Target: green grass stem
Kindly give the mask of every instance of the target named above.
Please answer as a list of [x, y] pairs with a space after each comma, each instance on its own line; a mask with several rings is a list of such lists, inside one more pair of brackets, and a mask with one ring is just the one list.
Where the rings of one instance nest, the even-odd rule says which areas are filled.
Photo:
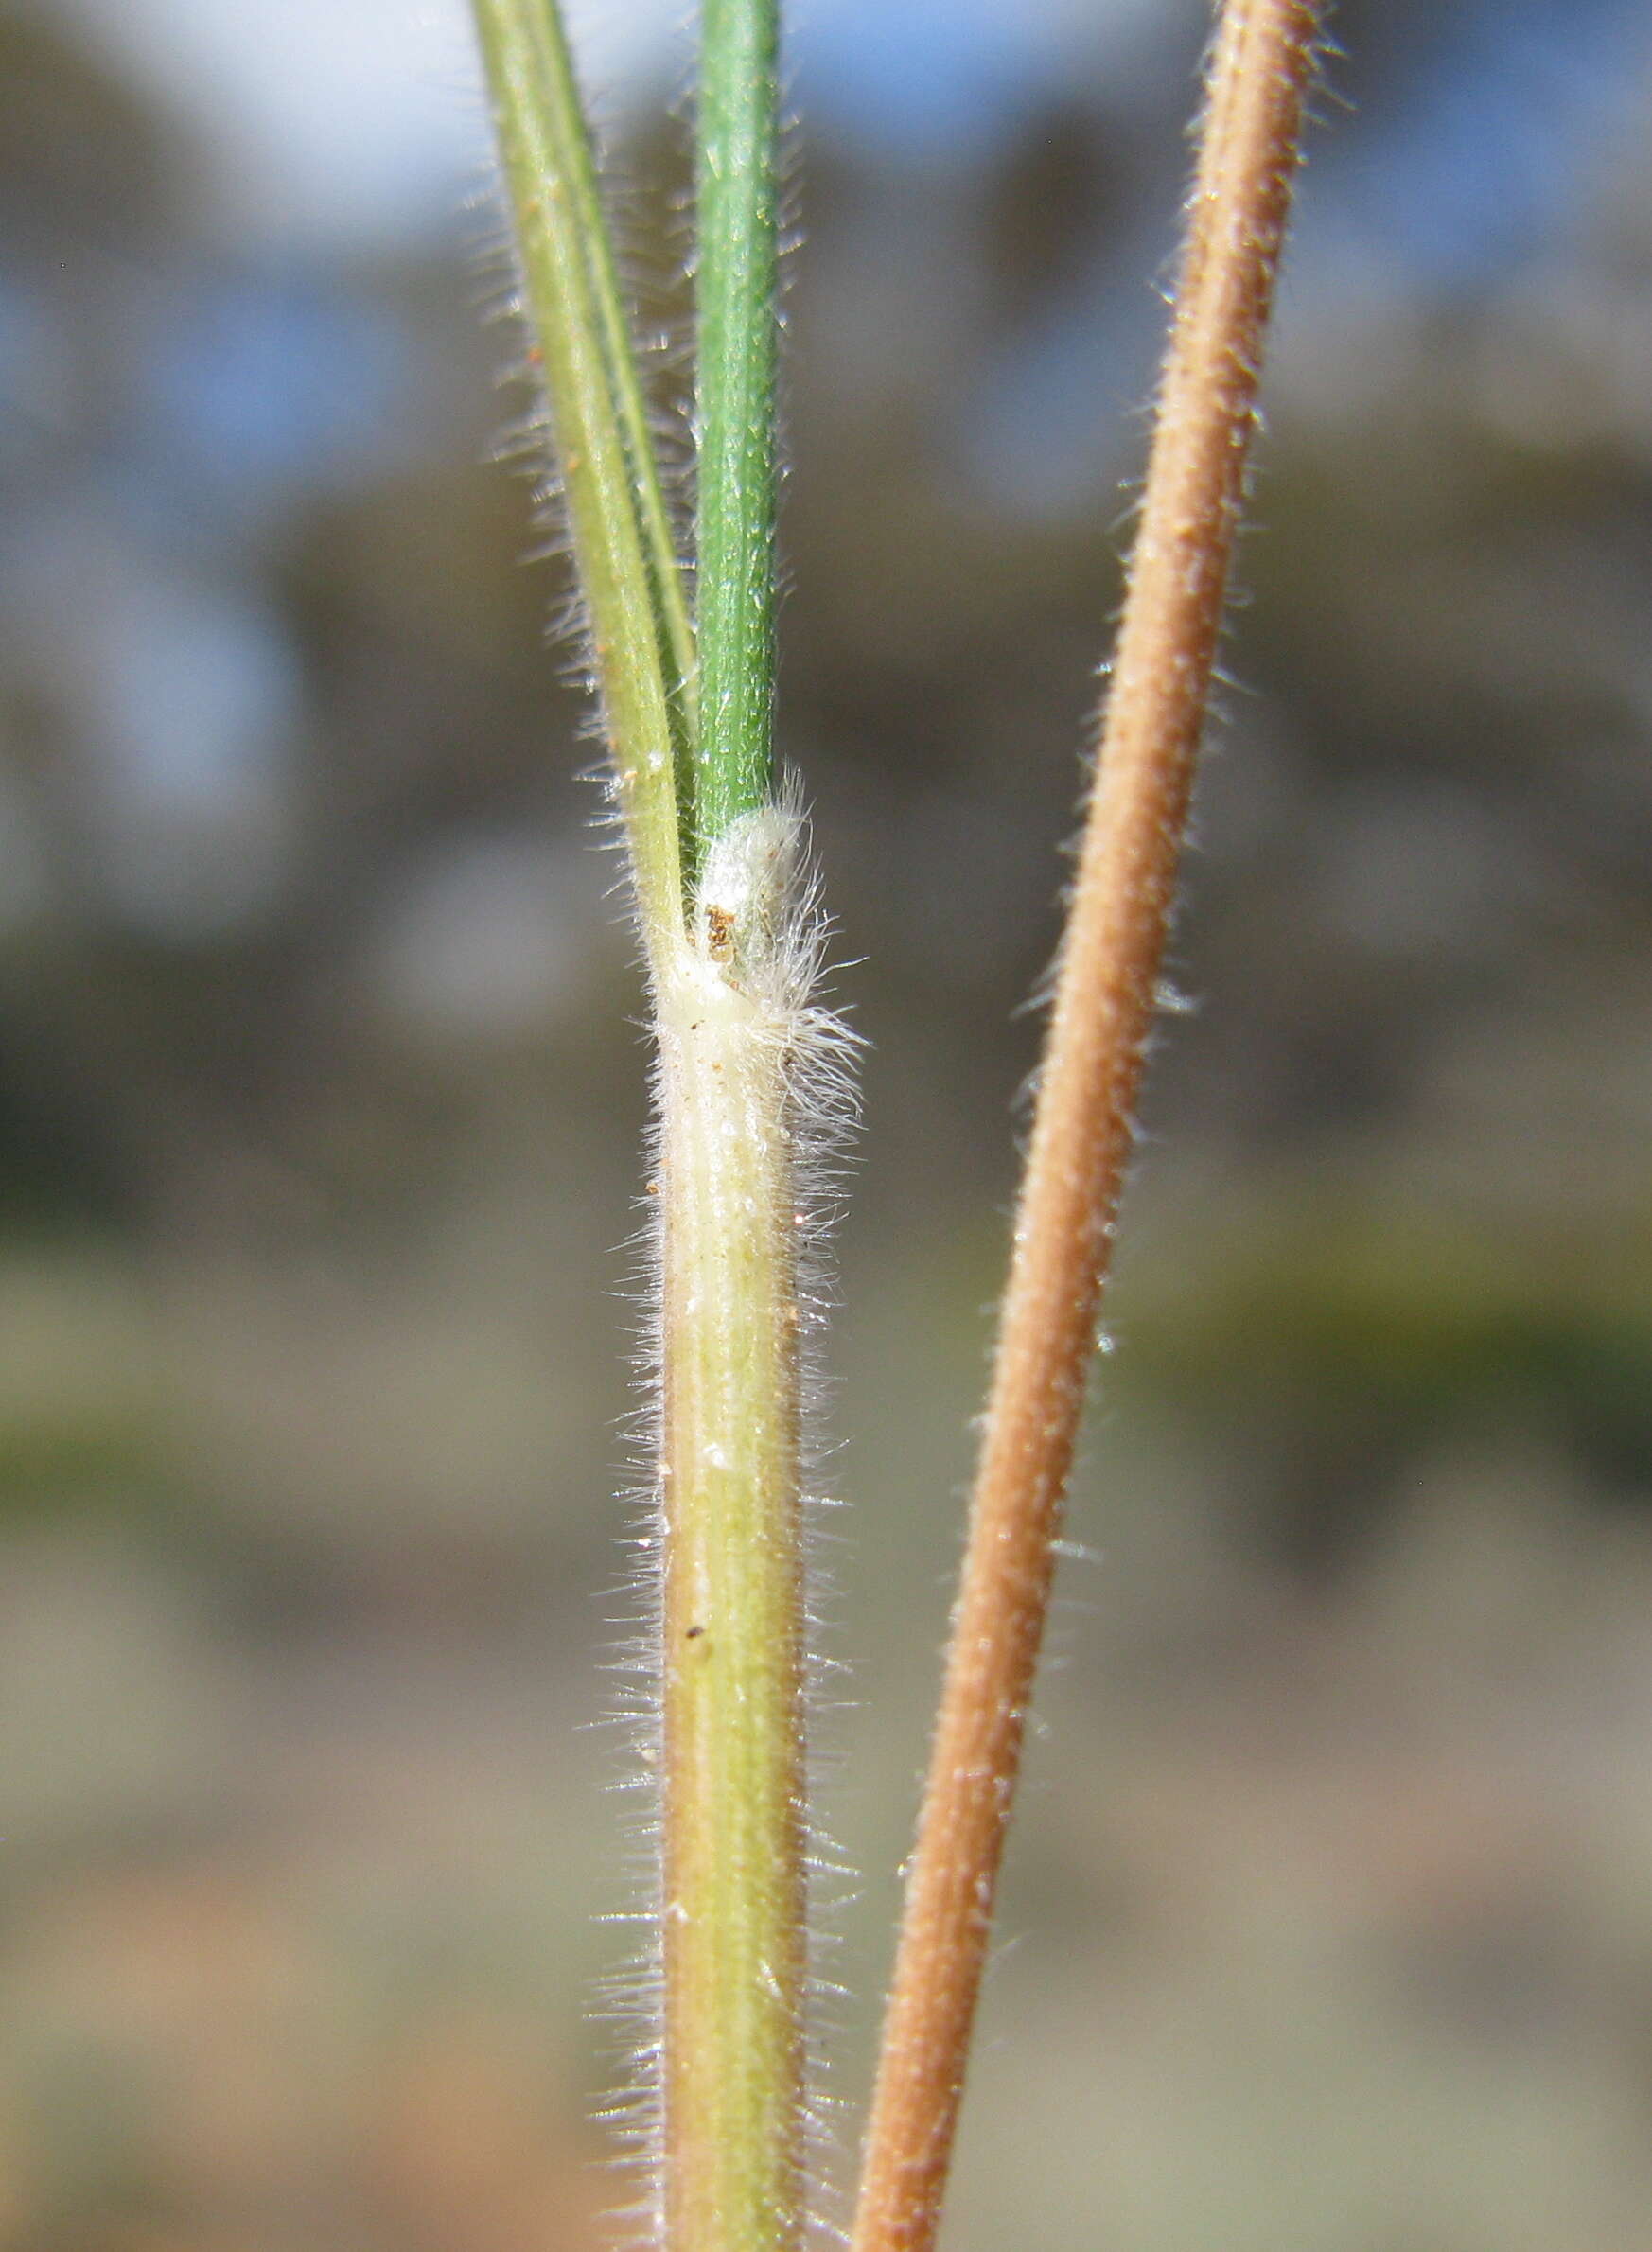
[[765, 803], [772, 789], [772, 713], [775, 673], [776, 371], [778, 343], [778, 0], [704, 0], [696, 172], [698, 252], [696, 615], [700, 662], [702, 725], [697, 752], [697, 830], [702, 853], [738, 817]]
[[545, 375], [650, 962], [659, 1068], [661, 1306], [660, 1503], [663, 1563], [661, 2206], [669, 2252], [796, 2252], [803, 2238], [804, 1832], [797, 1245], [794, 1145], [800, 1029], [807, 1029], [810, 949], [792, 928], [798, 820], [773, 806], [777, 24], [773, 4], [708, 0], [700, 121], [698, 621], [690, 628], [564, 27], [554, 0], [476, 0], [532, 319]]
[[558, 457], [646, 944], [657, 965], [662, 946], [683, 928], [685, 866], [680, 837], [692, 820], [694, 670], [692, 630], [598, 191], [594, 161], [563, 20], [554, 0], [474, 0], [518, 242], [528, 315], [550, 402]]

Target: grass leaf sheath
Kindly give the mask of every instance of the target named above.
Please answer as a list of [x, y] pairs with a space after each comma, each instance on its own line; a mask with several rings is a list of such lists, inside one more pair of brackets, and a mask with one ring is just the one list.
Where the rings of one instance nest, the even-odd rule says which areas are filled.
[[805, 1869], [800, 1355], [803, 1324], [796, 1155], [800, 1132], [799, 1072], [807, 1065], [812, 947], [797, 948], [797, 819], [772, 808], [739, 818], [708, 854], [693, 942], [659, 999], [665, 1358], [662, 1518], [665, 1525], [664, 2145], [664, 2240], [673, 2252], [793, 2252], [803, 2227]]
[[1052, 1575], [1052, 1548], [1068, 1478], [1133, 1130], [1133, 1116], [1215, 652], [1254, 420], [1261, 345], [1289, 210], [1318, 12], [1309, 0], [1225, 0], [1213, 52], [1202, 147], [1147, 483], [1085, 834], [1063, 941], [975, 1488], [965, 1557], [886, 2021], [854, 2234], [854, 2252], [929, 2252], [939, 2224], [1001, 1855]]

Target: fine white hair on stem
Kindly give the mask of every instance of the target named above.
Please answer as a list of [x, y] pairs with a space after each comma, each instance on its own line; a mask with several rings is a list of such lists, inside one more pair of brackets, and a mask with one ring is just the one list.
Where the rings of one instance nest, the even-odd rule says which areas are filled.
[[[835, 1663], [820, 1654], [823, 1384], [818, 1355], [831, 1293], [825, 1243], [837, 1199], [837, 1173], [854, 1120], [852, 1064], [858, 1038], [819, 997], [826, 930], [799, 795], [788, 787], [777, 801], [741, 817], [706, 851], [677, 962], [664, 976], [711, 1007], [735, 1010], [758, 1074], [780, 1090], [771, 1190], [790, 1265], [788, 1303], [798, 1394], [796, 1448], [791, 1469], [802, 1522], [803, 1631], [800, 1765], [814, 1781], [823, 1763], [817, 1736], [840, 1701]], [[623, 1682], [614, 1716], [625, 1733], [625, 1787], [634, 1810], [629, 1835], [630, 1903], [623, 1920], [641, 1934], [641, 1948], [604, 1987], [598, 2010], [617, 2024], [626, 2052], [623, 2089], [606, 2109], [636, 2194], [615, 2217], [625, 2243], [658, 2252], [664, 2239], [662, 1775], [666, 1765], [664, 1705], [666, 1517], [659, 1469], [668, 1442], [662, 1381], [671, 1164], [667, 1073], [691, 1068], [671, 1031], [672, 1005], [659, 994], [661, 1042], [645, 1224], [634, 1245], [644, 1310], [639, 1368], [642, 1398], [632, 1427], [641, 1476], [633, 1491], [631, 1586], [614, 1666]], [[814, 1817], [815, 1788], [800, 1849], [806, 1912], [799, 2035], [806, 2064], [800, 2154], [809, 2235], [822, 2243], [841, 2241], [841, 2229], [825, 2209], [824, 2185], [836, 2138], [822, 2047], [839, 1992], [824, 1969], [833, 1936], [825, 1927], [848, 1890], [849, 1873]]]

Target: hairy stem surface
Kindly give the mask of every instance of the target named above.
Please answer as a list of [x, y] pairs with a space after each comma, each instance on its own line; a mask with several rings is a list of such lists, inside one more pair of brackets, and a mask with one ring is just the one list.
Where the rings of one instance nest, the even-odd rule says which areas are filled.
[[1145, 496], [1081, 863], [1069, 911], [1012, 1253], [940, 1707], [885, 2026], [853, 2241], [855, 2252], [925, 2252], [936, 2239], [1000, 1861], [1052, 1575], [1052, 1549], [1073, 1454], [1133, 1131], [1132, 1120], [1215, 652], [1254, 417], [1260, 348], [1288, 214], [1318, 12], [1309, 0], [1226, 0], [1221, 14], [1186, 246]]
[[563, 23], [554, 0], [474, 0], [518, 250], [528, 313], [545, 383], [645, 941], [654, 960], [683, 926], [683, 856], [679, 847], [678, 778], [692, 783], [694, 666], [692, 635], [597, 190], [595, 167]]
[[804, 1904], [801, 1568], [793, 1077], [813, 959], [793, 886], [800, 822], [770, 801], [772, 760], [777, 20], [774, 0], [706, 0], [700, 117], [699, 613], [701, 681], [564, 26], [555, 0], [475, 0], [533, 327], [546, 383], [648, 958], [658, 1052], [662, 1277], [660, 1315], [663, 1606], [661, 2207], [670, 2252], [794, 2252], [802, 2235]]
[[673, 2252], [787, 2252], [800, 2241], [804, 1881], [797, 1307], [786, 1047], [771, 1016], [715, 957], [701, 928], [659, 983], [659, 1009], [664, 1254], [663, 1517], [665, 1522], [664, 2195], [666, 2243]]
[[778, 338], [777, 0], [705, 0], [697, 129], [697, 620], [704, 723], [698, 756], [697, 824], [702, 852], [739, 816], [765, 802], [771, 789], [775, 657], [776, 371]]

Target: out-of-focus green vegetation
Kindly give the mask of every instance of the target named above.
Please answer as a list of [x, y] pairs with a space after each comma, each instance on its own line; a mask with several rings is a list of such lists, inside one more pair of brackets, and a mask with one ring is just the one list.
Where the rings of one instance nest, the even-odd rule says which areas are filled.
[[[23, 2252], [517, 2252], [593, 2243], [600, 2038], [582, 2020], [618, 1896], [596, 1668], [615, 1538], [641, 1043], [614, 1035], [636, 1005], [630, 945], [590, 845], [581, 710], [541, 617], [565, 574], [524, 569], [528, 489], [488, 460], [505, 343], [453, 238], [330, 248], [224, 219], [210, 166], [172, 117], [66, 27], [25, 12], [0, 26], [0, 2240]], [[1426, 9], [1347, 9], [1340, 115], [1315, 150], [1271, 382], [1271, 432], [959, 2185], [955, 2252], [1098, 2243], [1151, 2252], [1631, 2252], [1647, 2243], [1652, 2103], [1652, 389], [1646, 382], [1652, 74], [1629, 42], [1523, 112], [1562, 133], [1554, 181], [1519, 229], [1462, 248], [1470, 216], [1506, 211], [1534, 134], [1459, 151], [1438, 190], [1450, 258], [1400, 191], [1432, 147], [1405, 88], [1474, 116]], [[988, 132], [878, 137], [819, 66], [791, 303], [782, 742], [806, 775], [841, 929], [840, 993], [870, 1039], [867, 1140], [843, 1229], [835, 1488], [853, 1505], [831, 1562], [859, 1710], [825, 1725], [845, 1751], [835, 1825], [866, 1875], [841, 1963], [864, 2000], [881, 1973], [954, 1549], [1033, 1019], [1160, 311], [1149, 279], [1169, 237], [1194, 11], [1070, 83], [1028, 80]], [[669, 323], [681, 185], [676, 132], [648, 113], [624, 125], [648, 322]]]

